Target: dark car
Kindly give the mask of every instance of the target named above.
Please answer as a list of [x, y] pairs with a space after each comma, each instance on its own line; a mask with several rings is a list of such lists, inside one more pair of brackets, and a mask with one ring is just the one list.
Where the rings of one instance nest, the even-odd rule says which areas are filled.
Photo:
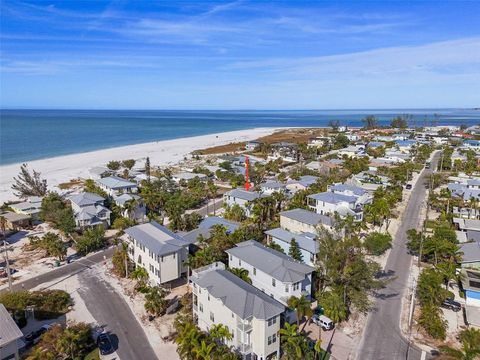
[[452, 310], [456, 312], [460, 311], [462, 306], [460, 306], [462, 305], [458, 302], [448, 298], [444, 300], [441, 306], [448, 309]]
[[406, 185], [406, 189], [408, 190], [412, 189], [412, 184], [408, 183]]
[[44, 325], [39, 329], [28, 334], [24, 337], [25, 341], [26, 346], [31, 346], [39, 342], [41, 335], [42, 335], [52, 327], [52, 325]]
[[98, 336], [97, 341], [97, 345], [99, 349], [101, 355], [107, 355], [113, 353], [114, 351], [109, 335], [105, 333], [103, 333]]

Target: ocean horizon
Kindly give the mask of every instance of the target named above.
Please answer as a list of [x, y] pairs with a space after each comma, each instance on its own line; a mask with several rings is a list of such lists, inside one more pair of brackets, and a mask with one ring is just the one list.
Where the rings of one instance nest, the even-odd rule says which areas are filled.
[[471, 109], [403, 109], [333, 110], [67, 110], [1, 109], [0, 114], [0, 165], [4, 165], [116, 147], [165, 140], [254, 128], [307, 127], [327, 127], [330, 120], [339, 120], [341, 125], [356, 127], [363, 125], [362, 120], [367, 115], [377, 116], [380, 125], [388, 125], [393, 117], [409, 115], [409, 126], [456, 125], [475, 125], [480, 123], [480, 111]]

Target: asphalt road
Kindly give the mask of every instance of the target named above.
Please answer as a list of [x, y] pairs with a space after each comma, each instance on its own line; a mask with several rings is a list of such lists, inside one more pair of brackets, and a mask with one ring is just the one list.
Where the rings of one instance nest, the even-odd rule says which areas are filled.
[[[408, 339], [404, 338], [400, 330], [400, 319], [402, 308], [401, 300], [408, 286], [408, 280], [413, 257], [408, 252], [406, 246], [407, 239], [406, 230], [421, 227], [420, 210], [425, 205], [426, 197], [426, 190], [424, 185], [426, 178], [433, 171], [424, 170], [413, 189], [411, 189], [412, 193], [406, 208], [385, 267], [385, 271], [395, 277], [395, 280], [388, 284], [386, 288], [381, 291], [375, 301], [375, 310], [369, 314], [362, 339], [357, 350], [356, 360], [388, 360], [422, 360], [422, 351], [409, 343]], [[433, 158], [431, 169], [435, 168], [439, 158], [438, 152]]]
[[105, 331], [111, 334], [111, 338], [118, 355], [121, 360], [156, 360], [157, 358], [141, 326], [125, 301], [117, 292], [114, 288], [99, 276], [98, 276], [95, 267], [79, 273], [79, 281], [81, 286], [78, 291], [88, 309], [99, 325], [103, 327]]
[[[28, 290], [36, 287], [42, 284], [54, 282], [56, 280], [61, 281], [66, 278], [80, 273], [91, 268], [92, 266], [102, 262], [106, 258], [110, 258], [115, 248], [111, 247], [105, 250], [100, 251], [89, 256], [83, 257], [76, 260], [69, 264], [63, 265], [60, 267], [23, 281], [14, 282], [12, 288], [14, 291], [23, 290]], [[0, 293], [8, 291], [8, 287], [1, 289]]]

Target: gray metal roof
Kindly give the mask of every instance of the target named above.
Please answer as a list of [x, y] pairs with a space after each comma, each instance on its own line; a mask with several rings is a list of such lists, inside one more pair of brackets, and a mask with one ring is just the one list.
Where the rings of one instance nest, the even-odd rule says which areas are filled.
[[0, 304], [0, 348], [6, 346], [6, 345], [23, 337], [23, 334], [7, 310], [3, 304]]
[[330, 187], [330, 191], [333, 192], [350, 192], [357, 196], [361, 196], [367, 193], [367, 191], [362, 188], [356, 186], [345, 184], [335, 184]]
[[357, 198], [353, 196], [349, 196], [341, 194], [330, 192], [324, 192], [316, 194], [310, 195], [307, 197], [310, 198], [320, 201], [333, 204], [337, 204], [343, 202], [352, 203], [356, 203], [357, 199]]
[[241, 199], [248, 201], [252, 201], [267, 195], [262, 194], [258, 192], [251, 191], [247, 191], [242, 189], [234, 189], [225, 193], [224, 195], [233, 197]]
[[213, 216], [209, 216], [200, 222], [199, 227], [200, 228], [207, 228], [209, 229], [215, 225], [221, 225], [226, 227], [228, 232], [233, 232], [240, 227], [240, 223], [228, 220], [221, 217]]
[[196, 283], [198, 286], [207, 290], [211, 296], [221, 300], [226, 307], [241, 318], [246, 319], [253, 316], [255, 318], [265, 320], [282, 313], [286, 309], [283, 305], [258, 289], [242, 280], [237, 276], [226, 270], [211, 270], [198, 273], [198, 275], [191, 277], [192, 282]]
[[102, 185], [108, 188], [113, 189], [132, 188], [136, 188], [137, 184], [116, 176], [110, 176], [112, 177], [107, 177], [99, 179], [96, 180], [97, 183]]
[[181, 250], [179, 249], [190, 244], [177, 234], [176, 234], [154, 221], [152, 222], [134, 226], [125, 230], [125, 233], [158, 255], [166, 255]]
[[304, 280], [306, 275], [313, 272], [314, 268], [296, 261], [291, 257], [280, 252], [267, 247], [258, 242], [253, 240], [249, 240], [237, 244], [236, 247], [226, 250], [227, 253], [232, 255], [251, 265], [261, 271], [284, 283], [295, 283]]
[[281, 212], [279, 216], [284, 216], [291, 219], [304, 223], [314, 226], [322, 225], [329, 226], [333, 226], [334, 219], [330, 217], [325, 215], [318, 214], [310, 211], [298, 208], [290, 210]]
[[194, 244], [198, 242], [198, 239], [200, 235], [205, 239], [209, 239], [211, 235], [211, 229], [209, 228], [201, 228], [199, 227], [188, 232], [184, 233], [181, 235], [184, 240], [191, 244]]
[[276, 189], [285, 188], [286, 185], [282, 183], [275, 181], [267, 181], [260, 184], [261, 189], [262, 188], [269, 188]]
[[138, 200], [142, 198], [138, 195], [134, 194], [125, 193], [121, 195], [114, 197], [114, 201], [120, 206], [124, 206], [126, 202], [130, 201], [131, 200]]
[[106, 200], [102, 197], [96, 194], [88, 192], [83, 192], [81, 193], [72, 195], [68, 197], [68, 201], [69, 200], [79, 206], [93, 205], [97, 203], [98, 202]]
[[283, 241], [289, 244], [293, 238], [296, 240], [300, 248], [305, 250], [313, 254], [318, 253], [319, 249], [319, 244], [314, 238], [301, 235], [293, 233], [281, 228], [277, 228], [266, 231], [265, 234], [272, 236], [272, 237]]
[[480, 262], [480, 243], [476, 242], [473, 242], [469, 243], [459, 244], [459, 253], [463, 253], [462, 258], [462, 263]]

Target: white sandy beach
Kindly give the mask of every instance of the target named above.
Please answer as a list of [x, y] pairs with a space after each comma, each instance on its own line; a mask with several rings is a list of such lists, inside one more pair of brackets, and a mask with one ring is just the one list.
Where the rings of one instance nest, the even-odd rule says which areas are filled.
[[[55, 186], [76, 178], [89, 178], [88, 170], [95, 166], [103, 166], [111, 160], [140, 159], [150, 157], [152, 166], [167, 165], [172, 165], [183, 159], [185, 155], [199, 149], [235, 142], [251, 140], [270, 134], [277, 129], [269, 128], [258, 128], [228, 132], [168, 140], [112, 148], [83, 153], [55, 157], [27, 162], [30, 170], [34, 169], [41, 173], [42, 178], [47, 179], [49, 190], [55, 190]], [[18, 175], [21, 163], [0, 166], [0, 203], [10, 200], [16, 200], [10, 188], [14, 177]]]

